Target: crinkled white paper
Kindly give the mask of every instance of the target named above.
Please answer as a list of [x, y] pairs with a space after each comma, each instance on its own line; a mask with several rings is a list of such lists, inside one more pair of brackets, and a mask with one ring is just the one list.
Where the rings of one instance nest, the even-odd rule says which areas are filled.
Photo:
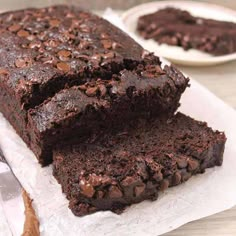
[[53, 236], [75, 235], [84, 236], [98, 236], [102, 235], [123, 236], [128, 236], [132, 235], [141, 236], [148, 236], [159, 235], [172, 230], [186, 223], [230, 208], [236, 204], [236, 121], [236, 112], [192, 79], [191, 81], [191, 88], [188, 89], [182, 98], [182, 102], [181, 111], [197, 119], [207, 121], [209, 125], [216, 129], [225, 131], [228, 138], [224, 158], [224, 163], [222, 167], [218, 167], [208, 170], [205, 174], [196, 176], [192, 178], [184, 184], [170, 189], [160, 196], [158, 200], [153, 202], [146, 201], [128, 208], [123, 214], [119, 215], [109, 212], [100, 212], [80, 218], [74, 216], [68, 208], [68, 202], [62, 193], [60, 186], [56, 181], [52, 175], [52, 167], [41, 168], [33, 154], [16, 134], [7, 121], [0, 114], [0, 145], [2, 146], [5, 156], [10, 164], [15, 174], [31, 197], [34, 201], [34, 206], [39, 217], [42, 235]]
[[[1, 197], [1, 193], [0, 196], [0, 234], [4, 235], [5, 236], [10, 236], [11, 234], [11, 232], [5, 216], [2, 204], [3, 204], [2, 198]], [[0, 176], [3, 173], [5, 173], [9, 171], [9, 169], [5, 164], [0, 161]], [[0, 188], [2, 187], [0, 184]]]
[[[0, 203], [0, 233], [5, 236], [10, 236], [12, 235], [7, 222], [5, 216], [4, 212], [3, 211], [2, 205]], [[1, 203], [1, 198], [0, 201]]]

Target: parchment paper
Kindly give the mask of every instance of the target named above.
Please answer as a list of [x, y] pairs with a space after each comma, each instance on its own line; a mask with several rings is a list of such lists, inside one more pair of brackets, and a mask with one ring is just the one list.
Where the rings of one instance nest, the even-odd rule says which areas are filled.
[[[8, 236], [12, 235], [10, 230], [9, 225], [6, 219], [2, 204], [3, 204], [2, 198], [0, 193], [0, 235]], [[1, 158], [0, 161], [0, 178], [3, 173], [5, 173], [9, 171], [9, 169], [5, 164], [1, 162]], [[0, 183], [0, 188], [2, 187]]]
[[207, 121], [209, 125], [216, 129], [225, 131], [228, 138], [224, 158], [224, 163], [222, 167], [218, 167], [208, 170], [205, 174], [194, 177], [182, 185], [169, 189], [165, 193], [160, 195], [158, 200], [153, 202], [146, 201], [128, 208], [123, 214], [119, 215], [109, 212], [99, 212], [82, 218], [76, 217], [72, 214], [68, 208], [68, 202], [62, 193], [60, 186], [56, 181], [52, 175], [52, 167], [41, 168], [32, 152], [26, 146], [11, 127], [7, 121], [0, 114], [0, 144], [6, 157], [18, 179], [34, 201], [34, 206], [39, 217], [41, 226], [40, 230], [42, 235], [53, 236], [68, 235], [91, 236], [109, 235], [116, 236], [128, 236], [132, 235], [139, 236], [148, 236], [159, 235], [172, 230], [186, 223], [230, 208], [236, 204], [236, 112], [192, 79], [191, 82], [191, 88], [188, 88], [181, 101], [182, 102], [181, 111], [197, 119]]

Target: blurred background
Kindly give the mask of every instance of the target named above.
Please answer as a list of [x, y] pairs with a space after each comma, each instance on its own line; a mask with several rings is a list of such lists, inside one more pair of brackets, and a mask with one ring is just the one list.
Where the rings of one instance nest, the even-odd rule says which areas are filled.
[[[64, 3], [75, 4], [79, 5], [84, 8], [86, 8], [92, 10], [103, 10], [108, 7], [110, 7], [119, 10], [123, 10], [142, 3], [151, 2], [148, 0], [0, 0], [1, 8], [3, 10], [10, 10], [28, 7], [38, 7], [45, 6], [53, 4], [60, 4]], [[201, 0], [204, 2], [208, 2], [218, 4], [229, 7], [235, 9], [236, 9], [236, 1], [234, 0]]]
[[[68, 2], [75, 2], [79, 4], [84, 7], [88, 7], [92, 9], [102, 10], [108, 6], [109, 6], [115, 9], [121, 9], [119, 10], [127, 9], [134, 6], [142, 3], [151, 2], [150, 0], [85, 0], [72, 0]], [[236, 9], [236, 1], [234, 0], [205, 0], [205, 2], [209, 2], [218, 4], [234, 8]], [[161, 0], [156, 0], [159, 1]]]

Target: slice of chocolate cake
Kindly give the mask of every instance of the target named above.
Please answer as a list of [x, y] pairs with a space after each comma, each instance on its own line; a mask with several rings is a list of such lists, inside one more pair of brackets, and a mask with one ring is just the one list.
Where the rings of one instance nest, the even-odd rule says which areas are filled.
[[198, 17], [192, 16], [189, 12], [174, 8], [166, 8], [157, 11], [151, 14], [141, 16], [138, 20], [137, 30], [141, 36], [147, 39], [153, 39], [162, 44], [163, 43], [171, 45], [180, 46], [187, 50], [192, 48], [196, 49], [215, 55], [221, 55], [228, 54], [236, 52], [236, 24], [232, 22], [220, 21]]
[[224, 134], [218, 131], [214, 131], [203, 122], [196, 121], [191, 118], [179, 113], [170, 120], [157, 120], [150, 122], [139, 122], [117, 134], [97, 136], [81, 144], [64, 147], [60, 147], [54, 150], [53, 172], [55, 177], [61, 185], [63, 190], [70, 202], [69, 206], [75, 215], [82, 216], [100, 210], [110, 210], [119, 213], [127, 206], [147, 199], [154, 200], [157, 198], [159, 192], [188, 180], [193, 175], [204, 172], [206, 168], [222, 165], [223, 155], [226, 138]]
[[108, 124], [116, 118], [116, 122], [111, 123], [118, 126], [127, 120], [144, 116], [172, 116], [179, 105], [180, 96], [188, 85], [188, 80], [178, 70], [171, 66], [167, 66], [162, 70], [159, 58], [147, 52], [131, 38], [126, 34], [102, 18], [75, 7], [63, 6], [56, 6], [40, 9], [28, 9], [0, 14], [0, 110], [36, 155], [42, 165], [50, 164], [52, 160], [52, 146], [59, 141], [67, 142], [73, 137], [88, 135], [102, 125]]
[[66, 140], [77, 142], [88, 137], [93, 134], [105, 132], [108, 130], [116, 130], [121, 129], [124, 124], [140, 119], [149, 119], [153, 117], [158, 117], [167, 118], [172, 115], [178, 106], [180, 97], [184, 89], [178, 86], [185, 78], [174, 68], [167, 67], [163, 70], [158, 66], [147, 66], [152, 69], [150, 71], [142, 69], [141, 73], [137, 72], [133, 72], [125, 70], [108, 80], [99, 80], [80, 86], [75, 86], [61, 91], [54, 96], [35, 108], [29, 110], [28, 121], [28, 128], [31, 148], [38, 157], [40, 162], [44, 164], [51, 162], [50, 156], [51, 148], [53, 145]]

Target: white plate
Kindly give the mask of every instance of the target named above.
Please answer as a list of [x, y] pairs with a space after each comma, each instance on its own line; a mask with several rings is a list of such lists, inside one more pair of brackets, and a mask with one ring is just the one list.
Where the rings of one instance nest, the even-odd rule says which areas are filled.
[[222, 56], [215, 56], [192, 49], [185, 51], [181, 47], [165, 45], [165, 44], [160, 45], [155, 41], [151, 39], [149, 40], [145, 40], [139, 36], [136, 30], [137, 22], [139, 17], [146, 14], [152, 13], [160, 9], [168, 7], [173, 7], [189, 11], [192, 15], [201, 17], [234, 22], [236, 23], [236, 11], [231, 10], [224, 7], [212, 4], [200, 2], [184, 1], [158, 1], [139, 5], [126, 11], [122, 16], [122, 19], [128, 31], [129, 31], [135, 34], [143, 46], [147, 49], [154, 52], [158, 55], [168, 59], [173, 62], [178, 64], [198, 66], [209, 65], [213, 65], [223, 63], [234, 60], [236, 60], [236, 53], [226, 55]]

